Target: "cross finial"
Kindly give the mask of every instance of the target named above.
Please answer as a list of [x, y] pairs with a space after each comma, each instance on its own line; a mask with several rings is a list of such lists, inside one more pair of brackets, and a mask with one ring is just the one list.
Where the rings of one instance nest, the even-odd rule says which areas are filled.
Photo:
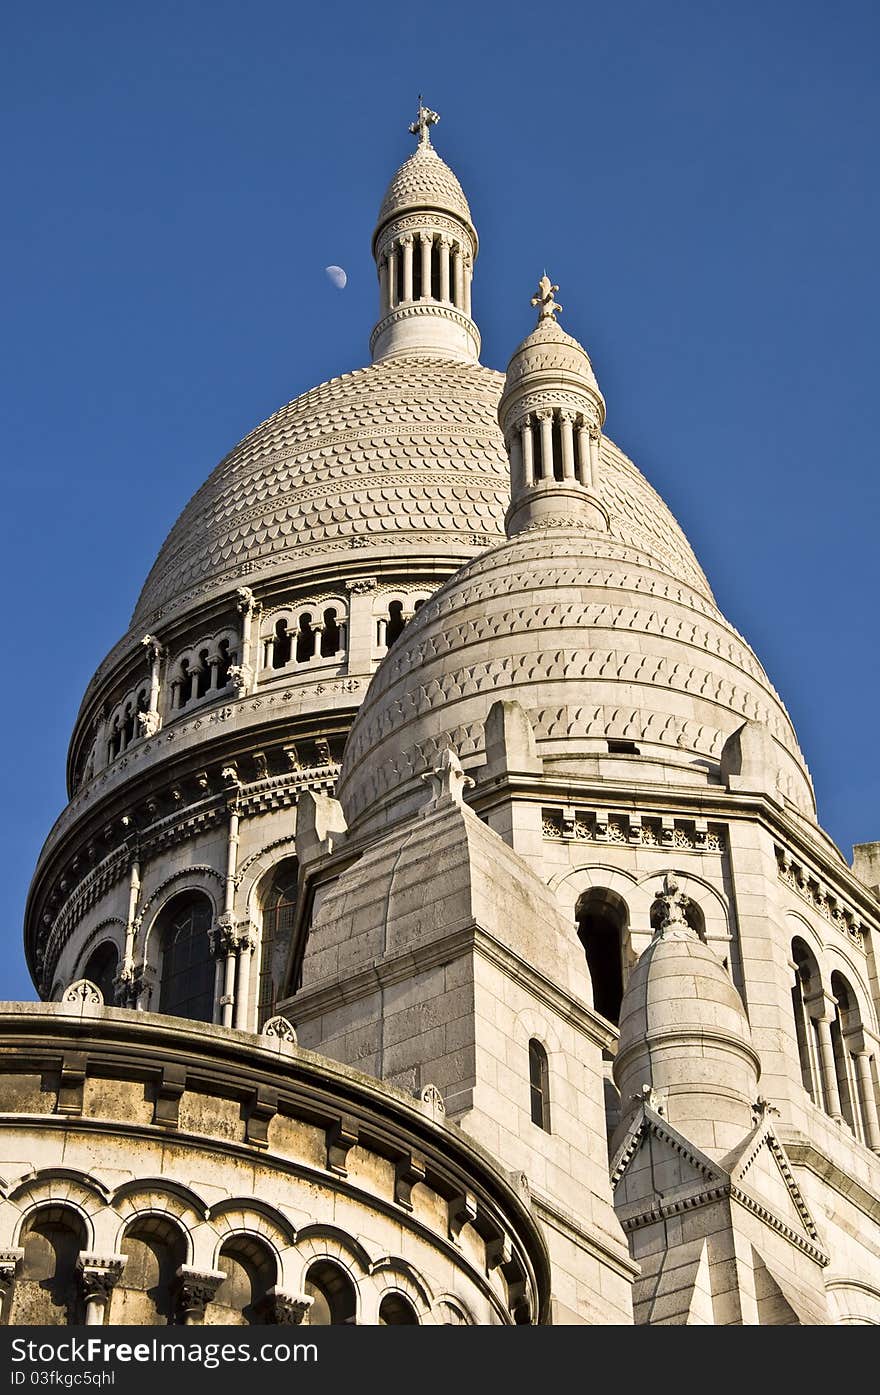
[[420, 146], [430, 146], [430, 127], [440, 121], [439, 114], [423, 105], [421, 93], [419, 96], [418, 119], [409, 125], [409, 129], [411, 133], [418, 136]]
[[554, 300], [554, 295], [559, 289], [558, 285], [552, 284], [545, 272], [539, 280], [537, 294], [531, 298], [531, 304], [539, 309], [539, 323], [543, 320], [549, 318], [555, 320], [557, 312], [562, 311], [563, 306]]

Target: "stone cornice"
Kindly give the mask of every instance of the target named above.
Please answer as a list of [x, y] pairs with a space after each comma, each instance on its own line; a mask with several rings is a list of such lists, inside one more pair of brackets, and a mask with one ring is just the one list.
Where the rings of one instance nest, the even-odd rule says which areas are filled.
[[876, 1189], [865, 1181], [857, 1179], [808, 1138], [797, 1130], [788, 1130], [777, 1124], [777, 1128], [789, 1159], [792, 1165], [805, 1168], [854, 1205], [875, 1223], [880, 1222], [880, 1160], [871, 1154], [873, 1169], [877, 1174]]

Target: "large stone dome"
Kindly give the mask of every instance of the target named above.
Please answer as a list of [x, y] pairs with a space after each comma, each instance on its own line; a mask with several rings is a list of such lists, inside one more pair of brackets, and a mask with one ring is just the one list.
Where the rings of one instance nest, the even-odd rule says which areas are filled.
[[248, 435], [218, 466], [189, 502], [163, 545], [139, 598], [132, 625], [149, 626], [160, 610], [191, 602], [244, 577], [319, 564], [323, 554], [331, 568], [350, 548], [382, 543], [436, 553], [452, 537], [472, 546], [499, 532], [508, 492], [508, 466], [495, 414], [504, 377], [478, 364], [403, 358], [368, 366], [324, 383], [293, 400]]
[[[719, 612], [676, 524], [631, 465], [604, 440], [601, 496], [611, 515], [610, 533], [558, 526], [527, 530], [466, 564], [421, 610], [376, 674], [350, 734], [339, 780], [339, 796], [349, 823], [380, 821], [420, 801], [421, 776], [448, 743], [456, 748], [467, 769], [484, 759], [484, 724], [491, 705], [500, 698], [518, 700], [529, 716], [546, 770], [569, 776], [692, 786], [720, 785], [720, 759], [725, 740], [747, 720], [763, 722], [771, 733], [779, 796], [811, 819], [816, 811], [810, 780], [789, 716], [752, 650]], [[620, 494], [625, 487], [628, 509], [622, 511]]]

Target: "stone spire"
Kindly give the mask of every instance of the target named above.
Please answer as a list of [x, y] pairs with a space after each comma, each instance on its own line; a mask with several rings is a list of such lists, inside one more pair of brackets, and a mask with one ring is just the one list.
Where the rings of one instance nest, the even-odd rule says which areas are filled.
[[439, 115], [424, 105], [420, 95], [417, 117], [408, 130], [419, 139], [416, 149], [394, 175], [383, 199], [372, 243], [380, 284], [380, 316], [370, 340], [374, 362], [402, 355], [476, 362], [480, 353], [480, 335], [471, 317], [471, 277], [479, 243], [465, 195], [454, 173], [438, 155], [431, 142], [430, 129], [440, 121]]
[[573, 526], [606, 531], [609, 518], [598, 496], [599, 447], [606, 408], [587, 354], [579, 343], [563, 331], [556, 318], [563, 306], [554, 298], [558, 288], [544, 272], [530, 303], [538, 309], [538, 325], [517, 349], [511, 358], [499, 407], [499, 419], [511, 463], [511, 503], [505, 519], [508, 537], [534, 526]]

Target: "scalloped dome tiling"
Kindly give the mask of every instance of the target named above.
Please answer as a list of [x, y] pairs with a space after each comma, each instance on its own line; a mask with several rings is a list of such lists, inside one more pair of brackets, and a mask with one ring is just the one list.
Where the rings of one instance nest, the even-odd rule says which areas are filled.
[[430, 144], [420, 144], [398, 169], [389, 184], [382, 202], [377, 221], [377, 227], [406, 209], [430, 207], [455, 213], [471, 226], [472, 218], [466, 197], [456, 176]]
[[[665, 784], [671, 777], [704, 786], [717, 771], [725, 740], [747, 720], [765, 723], [774, 742], [779, 792], [807, 817], [816, 815], [811, 782], [791, 720], [756, 656], [705, 592], [635, 545], [633, 537], [620, 541], [619, 517], [612, 534], [560, 527], [528, 529], [470, 561], [426, 601], [377, 670], [348, 737], [337, 792], [349, 825], [358, 827], [409, 811], [423, 800], [422, 779], [448, 744], [454, 747], [468, 769], [484, 759], [484, 724], [494, 701], [518, 700], [533, 725], [538, 753], [557, 775], [595, 774], [595, 762], [609, 752], [608, 740], [632, 743], [647, 763], [636, 778]], [[608, 452], [602, 477], [614, 486], [618, 457]]]
[[[162, 547], [135, 608], [132, 625], [150, 627], [162, 612], [270, 574], [314, 566], [325, 555], [328, 572], [356, 546], [365, 559], [377, 548], [418, 545], [443, 555], [452, 539], [466, 547], [484, 547], [503, 532], [503, 515], [509, 499], [509, 466], [496, 414], [505, 376], [477, 364], [398, 358], [357, 370], [318, 386], [285, 406], [252, 432], [220, 463], [187, 505]], [[657, 556], [666, 571], [710, 597], [710, 588], [682, 531], [661, 499], [629, 460], [604, 437], [601, 494], [611, 518], [611, 533]]]

